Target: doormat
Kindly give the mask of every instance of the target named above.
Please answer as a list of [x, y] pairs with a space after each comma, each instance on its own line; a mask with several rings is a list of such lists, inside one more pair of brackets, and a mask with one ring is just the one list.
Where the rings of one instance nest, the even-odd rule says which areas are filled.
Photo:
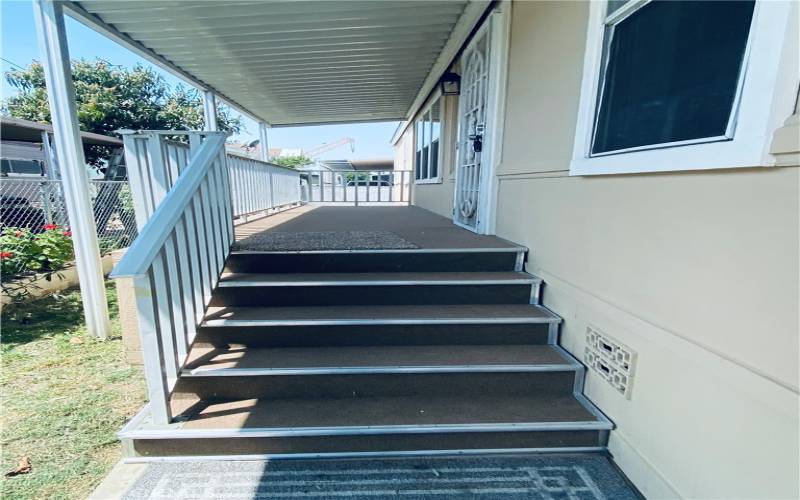
[[599, 454], [577, 454], [573, 455], [534, 455], [373, 459], [352, 459], [249, 461], [152, 462], [124, 496], [125, 500], [165, 499], [176, 500], [207, 498], [234, 500], [303, 498], [376, 500], [390, 498], [421, 499], [592, 500], [637, 500], [642, 498], [607, 457]]
[[234, 245], [234, 250], [247, 251], [268, 251], [355, 250], [406, 249], [416, 249], [418, 246], [390, 231], [328, 231], [306, 232], [278, 232], [268, 231], [250, 236]]

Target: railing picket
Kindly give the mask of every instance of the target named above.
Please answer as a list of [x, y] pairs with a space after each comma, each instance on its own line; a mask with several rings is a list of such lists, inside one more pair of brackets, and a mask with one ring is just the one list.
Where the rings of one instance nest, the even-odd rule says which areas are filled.
[[211, 219], [212, 239], [216, 254], [215, 266], [213, 269], [212, 277], [218, 274], [222, 269], [223, 264], [224, 240], [222, 233], [222, 223], [220, 211], [219, 181], [218, 176], [217, 161], [214, 161], [209, 170], [207, 180], [207, 191], [209, 195], [209, 206], [211, 210]]
[[152, 264], [153, 280], [153, 296], [155, 303], [156, 323], [159, 334], [164, 361], [164, 367], [168, 389], [171, 389], [177, 379], [179, 364], [176, 348], [171, 309], [167, 271], [164, 261], [165, 256], [163, 247], [162, 250], [154, 260]]
[[163, 137], [159, 135], [151, 135], [147, 144], [148, 160], [150, 168], [151, 181], [152, 185], [152, 201], [154, 209], [158, 207], [160, 203], [166, 195], [170, 188], [167, 172], [167, 168], [164, 163], [163, 146]]
[[214, 286], [216, 285], [214, 276], [219, 268], [218, 261], [218, 247], [214, 238], [212, 201], [208, 186], [209, 181], [207, 176], [201, 184], [200, 188], [201, 200], [201, 208], [203, 220], [203, 225], [205, 233], [204, 241], [209, 247], [209, 258], [208, 283], [209, 289], [213, 290]]
[[212, 288], [208, 285], [211, 283], [210, 270], [212, 266], [209, 246], [205, 228], [205, 218], [204, 211], [202, 207], [202, 198], [199, 191], [192, 201], [192, 216], [194, 221], [195, 231], [193, 235], [193, 242], [197, 246], [197, 250], [200, 260], [200, 281], [204, 304], [208, 303], [211, 297]]
[[197, 293], [199, 289], [196, 285], [195, 269], [197, 265], [197, 254], [192, 255], [192, 248], [187, 238], [189, 230], [189, 214], [188, 209], [175, 228], [175, 235], [179, 272], [181, 283], [181, 294], [183, 302], [184, 315], [187, 331], [187, 340], [190, 345], [196, 334], [196, 325], [199, 321], [197, 310], [203, 308], [202, 295]]
[[188, 333], [186, 329], [187, 319], [184, 315], [184, 310], [182, 297], [183, 293], [183, 289], [180, 282], [180, 270], [178, 266], [176, 240], [174, 232], [164, 245], [165, 268], [165, 272], [169, 289], [169, 305], [171, 314], [170, 327], [174, 337], [175, 345], [175, 352], [177, 356], [177, 368], [180, 369], [186, 358], [188, 347]]
[[151, 268], [146, 275], [140, 276], [133, 279], [133, 284], [137, 307], [138, 326], [143, 358], [144, 370], [146, 378], [152, 422], [158, 425], [168, 424], [171, 420], [171, 413], [169, 403], [169, 390], [164, 369], [164, 362], [157, 327], [155, 303], [153, 293], [154, 287], [152, 283], [153, 272]]
[[220, 155], [220, 165], [219, 169], [221, 180], [221, 186], [224, 214], [224, 226], [226, 237], [227, 235], [225, 248], [228, 249], [233, 242], [234, 237], [233, 222], [234, 215], [232, 203], [232, 189], [230, 179], [230, 169], [228, 166], [226, 156], [223, 149]]
[[149, 186], [149, 182], [146, 177], [145, 167], [146, 159], [141, 147], [142, 140], [132, 135], [123, 136], [125, 148], [125, 158], [130, 188], [135, 210], [135, 216], [137, 224], [137, 229], [141, 230], [152, 214], [152, 208], [150, 203], [148, 190]]

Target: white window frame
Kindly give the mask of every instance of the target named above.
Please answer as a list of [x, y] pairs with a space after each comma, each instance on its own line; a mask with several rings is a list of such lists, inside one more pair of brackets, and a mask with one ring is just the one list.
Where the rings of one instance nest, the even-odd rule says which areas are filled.
[[[590, 2], [590, 6], [584, 67], [570, 175], [597, 175], [762, 166], [774, 165], [775, 159], [768, 154], [771, 134], [786, 117], [776, 112], [775, 99], [786, 95], [782, 86], [795, 84], [793, 78], [780, 78], [787, 70], [782, 67], [785, 38], [793, 18], [790, 14], [791, 2], [758, 0], [755, 6], [737, 94], [733, 107], [726, 136], [668, 143], [597, 154], [590, 154], [595, 126], [597, 99], [601, 83], [603, 40], [606, 24], [607, 1]], [[650, 0], [634, 0], [608, 17], [611, 22], [624, 17], [647, 4]]]
[[[413, 168], [415, 184], [441, 184], [443, 181], [442, 166], [443, 168], [443, 141], [444, 119], [444, 100], [441, 91], [437, 90], [426, 105], [422, 108], [413, 121], [414, 141], [414, 145]], [[430, 112], [437, 101], [439, 102], [439, 145], [437, 153], [437, 177], [416, 178], [417, 166], [417, 155], [419, 140], [417, 129], [418, 122], [423, 121], [426, 114]], [[431, 157], [430, 152], [430, 147], [428, 159], [428, 173], [430, 170], [430, 161]]]

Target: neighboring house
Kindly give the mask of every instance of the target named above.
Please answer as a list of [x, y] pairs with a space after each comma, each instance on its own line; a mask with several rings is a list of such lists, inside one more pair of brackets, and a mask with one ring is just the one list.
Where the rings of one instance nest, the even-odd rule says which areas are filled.
[[[53, 129], [52, 125], [3, 116], [0, 120], [0, 137], [2, 137], [2, 148], [0, 154], [2, 165], [2, 175], [10, 177], [25, 176], [39, 177], [43, 176], [52, 179], [59, 178], [58, 170], [51, 147]], [[95, 145], [121, 148], [123, 141], [117, 138], [89, 132], [81, 132], [81, 138], [84, 145]], [[124, 178], [124, 165], [121, 165], [120, 178]]]
[[[263, 144], [269, 127], [405, 119], [395, 136], [394, 173], [413, 171], [412, 207], [361, 208], [371, 200], [322, 184], [320, 201], [353, 203], [360, 208], [327, 207], [282, 216], [235, 232], [232, 218], [298, 202], [298, 172], [271, 170], [261, 162], [230, 162], [213, 113], [206, 116], [207, 131], [181, 132], [191, 138], [178, 154], [168, 154], [162, 132], [132, 133], [125, 138], [142, 178], [132, 185], [142, 232], [113, 273], [135, 281], [150, 403], [121, 433], [127, 451], [141, 458], [231, 458], [509, 452], [609, 452], [637, 486], [651, 498], [797, 498], [798, 492], [800, 279], [800, 120], [798, 113], [800, 3], [787, 1], [727, 2], [608, 1], [457, 1], [414, 3], [299, 2], [159, 4], [157, 12], [114, 2], [64, 2], [72, 15], [204, 88], [208, 110], [216, 93], [258, 118]], [[232, 243], [248, 230], [273, 238], [278, 247], [242, 249]], [[41, 15], [59, 16], [58, 6], [40, 1]], [[283, 201], [273, 201], [275, 180], [283, 182]], [[319, 248], [297, 245], [298, 236], [315, 239]]]

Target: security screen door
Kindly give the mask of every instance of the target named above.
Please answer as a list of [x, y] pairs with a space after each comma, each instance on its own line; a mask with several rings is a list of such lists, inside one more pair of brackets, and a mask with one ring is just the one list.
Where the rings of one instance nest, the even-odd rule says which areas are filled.
[[458, 225], [477, 232], [481, 232], [484, 213], [486, 174], [484, 170], [488, 167], [483, 160], [486, 156], [492, 138], [487, 133], [487, 124], [491, 59], [490, 49], [491, 23], [486, 22], [465, 50], [461, 58], [462, 77], [459, 104], [459, 124], [458, 157], [454, 203], [454, 222]]

